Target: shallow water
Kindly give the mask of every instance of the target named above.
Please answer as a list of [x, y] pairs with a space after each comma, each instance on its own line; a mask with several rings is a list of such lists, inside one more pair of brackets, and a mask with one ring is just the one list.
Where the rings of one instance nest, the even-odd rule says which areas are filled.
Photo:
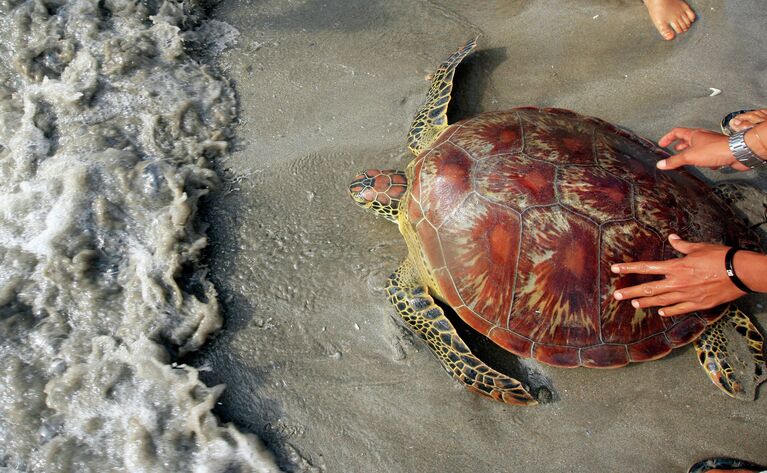
[[0, 439], [0, 470], [25, 471], [275, 471], [272, 458], [255, 436], [219, 424], [210, 412], [224, 386], [208, 387], [198, 380], [198, 370], [172, 361], [198, 348], [223, 323], [217, 295], [200, 260], [207, 243], [204, 225], [195, 217], [200, 199], [220, 182], [210, 164], [227, 152], [231, 126], [237, 112], [233, 88], [214, 71], [188, 55], [189, 47], [214, 54], [236, 39], [236, 31], [219, 22], [204, 22], [201, 6], [192, 2], [152, 4], [126, 0], [20, 1], [0, 2]]

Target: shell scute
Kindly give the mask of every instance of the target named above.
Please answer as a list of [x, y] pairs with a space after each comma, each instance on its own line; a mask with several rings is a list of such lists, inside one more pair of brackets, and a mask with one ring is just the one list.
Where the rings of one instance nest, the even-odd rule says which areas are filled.
[[672, 346], [663, 333], [655, 335], [631, 344], [627, 348], [630, 361], [635, 362], [648, 361], [661, 358], [671, 352]]
[[491, 323], [496, 324], [506, 320], [511, 307], [520, 228], [520, 217], [513, 211], [485, 201], [473, 193], [457, 211], [450, 216], [439, 230], [439, 236], [444, 248], [451, 248], [443, 255], [461, 298], [465, 305]]
[[686, 344], [697, 338], [704, 330], [707, 324], [699, 318], [694, 316], [689, 316], [684, 318], [678, 323], [666, 331], [666, 335], [673, 347], [678, 347]]
[[473, 170], [474, 186], [476, 192], [489, 200], [512, 208], [520, 212], [532, 206], [551, 205], [557, 202], [554, 187], [556, 169], [553, 165], [531, 159], [520, 153], [513, 153], [489, 157], [476, 163]]
[[445, 301], [453, 307], [458, 307], [464, 304], [456, 288], [450, 273], [447, 268], [443, 267], [434, 271], [435, 277], [443, 297]]
[[587, 216], [601, 223], [612, 220], [632, 218], [633, 214], [633, 208], [632, 189], [630, 184], [600, 168], [596, 167], [567, 166], [558, 168], [557, 189], [561, 203], [574, 211]]
[[489, 331], [488, 337], [499, 345], [518, 355], [527, 357], [531, 356], [531, 350], [533, 343], [531, 340], [505, 328], [499, 327], [495, 327]]
[[441, 268], [445, 266], [445, 260], [443, 256], [442, 247], [437, 231], [428, 220], [422, 220], [416, 225], [415, 229], [419, 239], [422, 243], [421, 247], [428, 262], [431, 268]]
[[640, 160], [632, 157], [632, 150], [635, 157], [643, 151], [640, 147], [626, 143], [625, 140], [619, 140], [614, 136], [608, 136], [601, 132], [597, 132], [595, 138], [595, 154], [597, 165], [606, 171], [613, 175], [633, 183], [650, 187], [654, 186], [658, 172], [653, 164], [647, 160]]
[[451, 136], [451, 142], [465, 151], [475, 159], [481, 159], [498, 154], [521, 152], [523, 145], [523, 132], [519, 118], [515, 112], [492, 112], [481, 115], [478, 119], [467, 120], [461, 127], [460, 131]]
[[598, 229], [595, 223], [558, 207], [532, 208], [523, 215], [522, 233], [515, 289], [514, 311], [508, 322], [509, 329], [528, 336], [537, 342], [577, 346], [588, 346], [599, 342], [598, 245]]
[[581, 362], [583, 366], [595, 368], [610, 368], [623, 366], [629, 364], [629, 357], [625, 345], [611, 345], [604, 344], [586, 348], [581, 350]]
[[[601, 299], [601, 317], [602, 337], [605, 342], [616, 343], [630, 343], [662, 331], [666, 328], [656, 309], [635, 308], [625, 301], [618, 301], [612, 297], [613, 292], [619, 289], [645, 283], [654, 280], [654, 276], [634, 274], [615, 274], [608, 270], [610, 265], [615, 263], [637, 261], [660, 261], [663, 242], [658, 235], [632, 220], [627, 222], [618, 222], [602, 226], [602, 242], [609, 242], [601, 247], [601, 267], [607, 270], [600, 271]], [[637, 240], [646, 243], [638, 245]]]
[[540, 345], [536, 344], [533, 349], [533, 355], [535, 359], [554, 366], [563, 367], [576, 367], [581, 365], [579, 350], [571, 347], [554, 345]]
[[594, 127], [582, 120], [563, 119], [559, 115], [533, 110], [529, 110], [521, 114], [524, 133], [524, 145], [523, 152], [528, 156], [557, 164], [567, 164], [590, 165], [596, 164], [594, 153]]
[[456, 313], [471, 327], [481, 333], [486, 334], [490, 332], [495, 325], [487, 320], [479, 314], [478, 314], [471, 309], [465, 306], [460, 306], [455, 308]]
[[422, 161], [419, 176], [419, 182], [421, 198], [421, 205], [425, 215], [433, 225], [438, 227], [451, 212], [459, 206], [472, 190], [470, 175], [473, 162], [461, 149], [444, 142], [441, 146], [430, 151]]

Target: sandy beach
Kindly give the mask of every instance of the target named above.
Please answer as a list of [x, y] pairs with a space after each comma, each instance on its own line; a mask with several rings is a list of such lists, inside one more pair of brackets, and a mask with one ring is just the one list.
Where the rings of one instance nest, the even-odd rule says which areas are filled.
[[[404, 329], [382, 293], [384, 280], [405, 256], [406, 247], [395, 225], [361, 212], [345, 194], [349, 180], [360, 170], [372, 167], [404, 167], [410, 158], [404, 143], [409, 124], [429, 85], [424, 76], [467, 39], [479, 33], [479, 50], [463, 67], [455, 92], [455, 109], [461, 116], [524, 105], [563, 107], [608, 120], [655, 141], [673, 126], [717, 127], [722, 116], [733, 110], [767, 105], [767, 47], [760, 33], [765, 28], [761, 1], [691, 0], [699, 18], [690, 31], [671, 43], [660, 39], [640, 1], [595, 0], [564, 3], [552, 0], [520, 1], [268, 1], [222, 1], [212, 15], [240, 31], [236, 44], [218, 57], [218, 66], [233, 82], [241, 108], [234, 152], [216, 165], [228, 176], [228, 186], [205, 202], [201, 218], [210, 223], [209, 266], [226, 316], [223, 330], [190, 362], [210, 369], [201, 374], [208, 384], [227, 384], [214, 413], [264, 440], [284, 471], [371, 472], [503, 471], [538, 472], [684, 472], [697, 459], [724, 455], [767, 463], [767, 400], [764, 393], [753, 403], [731, 400], [710, 384], [689, 345], [662, 360], [616, 370], [556, 369], [533, 362], [508, 361], [511, 368], [530, 372], [553, 390], [553, 401], [534, 408], [513, 408], [476, 397], [448, 377], [425, 346]], [[754, 295], [741, 301], [764, 328], [767, 323], [766, 298]], [[754, 173], [730, 174], [709, 171], [710, 180], [744, 180], [759, 190], [767, 187]], [[756, 192], [747, 207], [756, 212], [764, 206], [764, 196]], [[488, 356], [503, 365], [505, 358], [492, 351]], [[485, 342], [477, 340], [476, 349], [483, 353]]]

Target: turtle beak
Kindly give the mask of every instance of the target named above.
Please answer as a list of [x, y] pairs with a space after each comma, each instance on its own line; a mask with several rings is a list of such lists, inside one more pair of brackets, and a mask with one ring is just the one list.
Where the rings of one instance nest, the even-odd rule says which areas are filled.
[[358, 174], [353, 180], [349, 186], [349, 193], [353, 200], [359, 205], [366, 208], [370, 206], [375, 195], [367, 195], [372, 193], [373, 179], [365, 174]]

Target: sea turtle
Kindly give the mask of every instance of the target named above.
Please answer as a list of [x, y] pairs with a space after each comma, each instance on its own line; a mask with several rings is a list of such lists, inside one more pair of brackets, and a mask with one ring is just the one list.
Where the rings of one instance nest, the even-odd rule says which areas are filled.
[[526, 107], [482, 114], [453, 124], [446, 123], [455, 67], [477, 46], [475, 38], [448, 58], [435, 73], [426, 100], [414, 118], [408, 137], [409, 148], [416, 157], [404, 170], [368, 170], [357, 176], [348, 189], [356, 203], [398, 224], [410, 254], [387, 281], [387, 297], [410, 328], [426, 341], [448, 372], [472, 390], [509, 404], [532, 405], [538, 402], [523, 383], [496, 371], [477, 358], [461, 339], [435, 298], [449, 305], [468, 325], [511, 353], [555, 366], [610, 368], [662, 358], [673, 349], [695, 340], [698, 357], [711, 379], [730, 396], [752, 398], [757, 385], [766, 377], [762, 336], [746, 314], [731, 306], [670, 318], [661, 317], [655, 309], [637, 309], [610, 296], [616, 289], [651, 280], [646, 276], [613, 274], [609, 268], [613, 262], [666, 259], [677, 255], [665, 240], [672, 231], [691, 241], [733, 242], [742, 246], [756, 241], [746, 226], [702, 182], [684, 171], [655, 172], [654, 162], [669, 154], [649, 141], [599, 119], [560, 109]]

